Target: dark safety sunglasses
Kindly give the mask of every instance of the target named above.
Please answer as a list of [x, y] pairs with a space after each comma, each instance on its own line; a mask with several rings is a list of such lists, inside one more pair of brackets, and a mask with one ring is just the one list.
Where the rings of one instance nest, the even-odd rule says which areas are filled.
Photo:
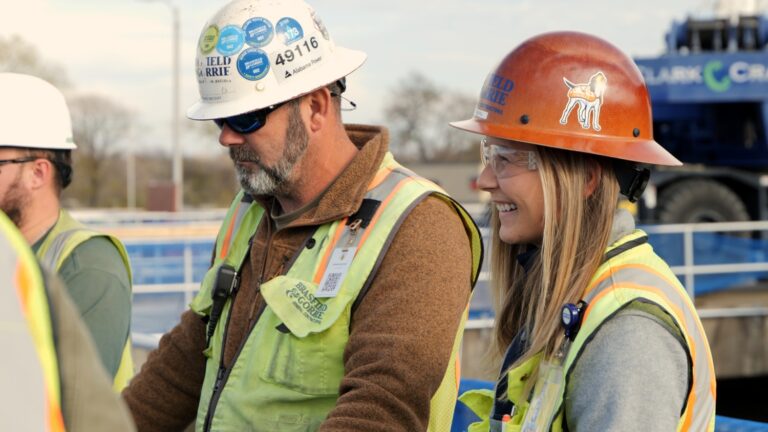
[[225, 123], [235, 132], [241, 134], [246, 134], [254, 132], [263, 127], [266, 123], [267, 116], [285, 103], [283, 102], [259, 110], [253, 111], [230, 117], [215, 119], [212, 121], [222, 130]]

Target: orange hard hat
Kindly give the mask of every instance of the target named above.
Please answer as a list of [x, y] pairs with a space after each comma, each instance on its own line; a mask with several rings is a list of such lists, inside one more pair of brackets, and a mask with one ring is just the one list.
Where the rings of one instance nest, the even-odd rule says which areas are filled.
[[450, 123], [457, 128], [488, 136], [643, 163], [674, 166], [683, 164], [653, 139], [651, 107], [648, 93], [640, 72], [632, 60], [615, 46], [595, 36], [576, 32], [554, 32], [536, 36], [524, 42], [508, 54], [489, 75], [484, 84], [472, 119]]

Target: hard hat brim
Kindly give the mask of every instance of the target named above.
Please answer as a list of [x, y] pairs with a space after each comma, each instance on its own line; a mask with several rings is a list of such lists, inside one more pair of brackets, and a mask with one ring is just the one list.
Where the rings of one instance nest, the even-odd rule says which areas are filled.
[[449, 123], [452, 127], [473, 133], [548, 147], [591, 154], [641, 163], [669, 166], [682, 166], [682, 163], [653, 139], [608, 137], [597, 135], [589, 136], [584, 133], [577, 134], [566, 131], [560, 131], [536, 129], [526, 130], [524, 126], [508, 126], [495, 123], [479, 121], [473, 118]]
[[72, 150], [77, 149], [77, 145], [72, 142], [67, 142], [60, 144], [56, 144], [44, 143], [29, 141], [24, 141], [22, 138], [11, 143], [6, 143], [0, 142], [0, 147], [5, 147], [22, 148], [29, 149], [52, 150]]

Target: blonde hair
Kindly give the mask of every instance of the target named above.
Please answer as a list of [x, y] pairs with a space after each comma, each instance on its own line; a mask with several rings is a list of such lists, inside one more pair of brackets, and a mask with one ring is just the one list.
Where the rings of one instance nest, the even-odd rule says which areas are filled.
[[[518, 255], [526, 251], [526, 245], [510, 245], [499, 240], [498, 235], [491, 235], [491, 286], [496, 306], [495, 351], [501, 356], [518, 332], [524, 329], [528, 331], [527, 348], [511, 367], [515, 367], [539, 352], [544, 352], [545, 358], [552, 355], [563, 340], [564, 334], [560, 323], [561, 309], [564, 304], [578, 302], [601, 262], [608, 243], [619, 192], [619, 186], [612, 169], [610, 160], [597, 156], [551, 148], [535, 146], [544, 198], [544, 229], [542, 242], [527, 271], [517, 262]], [[498, 233], [500, 225], [497, 211], [494, 207], [492, 215], [492, 233]], [[590, 194], [587, 189], [594, 175], [594, 191]]]

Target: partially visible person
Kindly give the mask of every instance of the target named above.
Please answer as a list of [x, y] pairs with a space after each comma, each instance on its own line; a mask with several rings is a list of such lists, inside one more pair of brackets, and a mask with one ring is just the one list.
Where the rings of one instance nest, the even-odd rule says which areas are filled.
[[0, 211], [0, 323], [3, 346], [5, 350], [3, 366], [0, 370], [0, 386], [6, 390], [0, 408], [0, 429], [4, 431], [36, 431], [119, 432], [135, 430], [128, 411], [112, 388], [111, 383], [94, 347], [89, 334], [57, 276], [49, 273], [41, 268], [25, 240], [4, 213]]
[[116, 390], [122, 389], [133, 374], [129, 336], [131, 312], [131, 276], [129, 259], [121, 242], [116, 238], [87, 228], [72, 218], [60, 205], [60, 192], [70, 184], [73, 175], [71, 151], [76, 148], [73, 138], [70, 115], [64, 97], [58, 89], [40, 78], [16, 73], [0, 73], [0, 180], [0, 207], [19, 229], [42, 263], [58, 273], [93, 337], [104, 366], [113, 378]]
[[471, 391], [460, 398], [483, 419], [470, 427], [469, 431], [712, 431], [715, 413], [715, 375], [708, 342], [692, 302], [667, 264], [654, 253], [644, 232], [636, 228], [629, 212], [617, 208], [619, 193], [634, 201], [640, 197], [650, 176], [645, 164], [680, 165], [679, 161], [653, 140], [651, 108], [642, 76], [630, 58], [608, 42], [584, 33], [556, 32], [533, 37], [511, 51], [487, 77], [472, 119], [453, 123], [455, 127], [483, 136], [480, 144], [484, 165], [478, 185], [490, 194], [493, 205], [491, 280], [496, 302], [496, 348], [503, 361], [495, 391]]

